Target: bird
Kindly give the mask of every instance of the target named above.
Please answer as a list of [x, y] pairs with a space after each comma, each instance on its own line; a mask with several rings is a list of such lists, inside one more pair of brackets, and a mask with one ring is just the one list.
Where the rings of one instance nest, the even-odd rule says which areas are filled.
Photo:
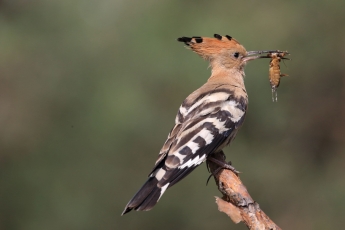
[[[176, 40], [182, 42], [190, 49], [209, 62], [211, 69], [211, 75], [205, 84], [190, 94], [183, 102], [179, 108], [175, 119], [175, 123], [159, 153], [159, 156], [147, 180], [139, 190], [127, 204], [121, 216], [133, 210], [140, 211], [147, 211], [152, 209], [160, 199], [167, 189], [171, 187], [184, 178], [203, 162], [209, 160], [218, 163], [216, 159], [212, 158], [213, 154], [219, 152], [233, 140], [244, 121], [246, 115], [248, 104], [248, 97], [244, 82], [245, 73], [244, 68], [249, 61], [266, 57], [258, 55], [270, 51], [248, 51], [235, 39], [228, 35], [222, 36], [214, 33], [214, 37], [201, 37], [197, 36], [189, 37], [181, 37]], [[229, 168], [237, 172], [230, 164]]]

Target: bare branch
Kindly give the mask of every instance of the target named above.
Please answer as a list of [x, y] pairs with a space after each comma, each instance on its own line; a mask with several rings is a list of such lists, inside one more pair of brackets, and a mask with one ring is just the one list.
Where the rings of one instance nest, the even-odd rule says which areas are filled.
[[[266, 229], [279, 230], [281, 229], [260, 209], [259, 204], [252, 199], [247, 190], [240, 179], [233, 171], [225, 169], [218, 170], [219, 166], [211, 161], [207, 161], [212, 174], [213, 174], [217, 185], [219, 190], [223, 194], [223, 198], [216, 197], [216, 202], [218, 206], [219, 211], [226, 213], [233, 221], [234, 223], [238, 223], [243, 221], [249, 229], [254, 230], [262, 230]], [[222, 151], [211, 156], [224, 163], [226, 163], [224, 154]]]

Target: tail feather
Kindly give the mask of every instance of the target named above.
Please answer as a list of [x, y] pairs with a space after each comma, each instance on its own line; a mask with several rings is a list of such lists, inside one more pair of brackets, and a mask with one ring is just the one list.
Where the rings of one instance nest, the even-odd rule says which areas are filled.
[[158, 182], [158, 180], [154, 177], [150, 177], [146, 182], [134, 196], [128, 203], [125, 208], [122, 214], [123, 215], [133, 210], [147, 211], [152, 209], [159, 199], [164, 192], [166, 187], [161, 188], [157, 186]]
[[141, 211], [147, 211], [152, 209], [158, 201], [160, 197], [161, 189], [157, 187], [157, 189], [152, 190], [152, 191], [144, 200], [140, 205], [139, 207], [134, 210]]
[[[178, 182], [194, 170], [198, 165], [187, 167], [182, 169], [178, 168], [168, 170], [168, 169], [165, 165], [161, 168], [159, 168], [154, 171], [149, 178], [134, 196], [128, 203], [125, 208], [122, 214], [123, 215], [133, 210], [142, 211], [149, 211], [154, 207], [166, 190], [168, 188], [172, 186]], [[164, 176], [160, 177], [159, 182], [155, 174], [160, 171], [160, 170], [165, 171]]]

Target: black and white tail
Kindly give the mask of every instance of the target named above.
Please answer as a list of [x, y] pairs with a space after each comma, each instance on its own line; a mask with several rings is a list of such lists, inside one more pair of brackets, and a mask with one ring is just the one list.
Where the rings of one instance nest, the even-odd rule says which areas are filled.
[[158, 185], [158, 180], [154, 177], [150, 177], [146, 182], [134, 196], [128, 203], [125, 208], [122, 214], [123, 215], [129, 212], [134, 209], [134, 210], [141, 211], [147, 211], [152, 209], [159, 200], [165, 191], [167, 186], [165, 187], [160, 188]]

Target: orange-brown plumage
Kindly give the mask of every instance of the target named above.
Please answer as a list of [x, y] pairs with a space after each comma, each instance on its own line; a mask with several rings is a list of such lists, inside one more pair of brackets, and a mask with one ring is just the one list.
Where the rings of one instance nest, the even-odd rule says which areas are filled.
[[[235, 39], [227, 35], [226, 36], [222, 36], [215, 34], [215, 38], [203, 37], [194, 37], [190, 38], [186, 37], [179, 38], [178, 41], [184, 42], [193, 51], [199, 55], [203, 58], [209, 61], [212, 68], [215, 69], [224, 67], [228, 69], [238, 67], [239, 70], [243, 63], [240, 62], [241, 58], [237, 57], [244, 57], [247, 53], [245, 48]], [[239, 54], [235, 59], [231, 58], [231, 55], [237, 53]]]
[[191, 49], [205, 59], [212, 61], [214, 59], [216, 59], [223, 55], [225, 55], [229, 50], [236, 49], [243, 54], [247, 53], [246, 52], [245, 48], [237, 41], [234, 39], [229, 40], [225, 37], [222, 37], [221, 41], [215, 38], [209, 38], [205, 37], [201, 43], [194, 43], [194, 42], [190, 44]]

